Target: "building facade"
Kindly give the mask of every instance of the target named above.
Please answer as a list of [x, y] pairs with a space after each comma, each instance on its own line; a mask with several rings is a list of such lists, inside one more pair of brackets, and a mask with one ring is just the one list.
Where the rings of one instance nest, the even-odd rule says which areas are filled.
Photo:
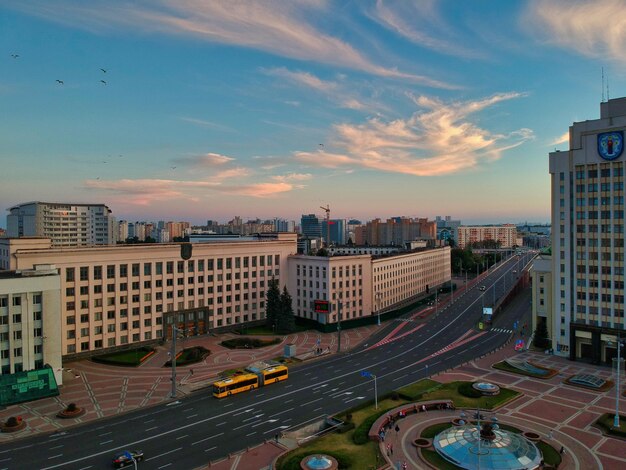
[[626, 131], [626, 97], [600, 103], [600, 119], [575, 122], [569, 129], [569, 151], [549, 153], [552, 206], [551, 214], [552, 234], [553, 308], [554, 351], [574, 359], [582, 359], [596, 363], [609, 363], [616, 354], [616, 336], [625, 333], [624, 304], [624, 146], [624, 135]]
[[[4, 253], [1, 261], [12, 270], [32, 269], [36, 264], [55, 264], [60, 271], [61, 297], [61, 340], [63, 357], [74, 356], [130, 344], [156, 340], [171, 335], [171, 326], [175, 325], [191, 334], [201, 334], [222, 327], [260, 320], [265, 317], [265, 296], [268, 281], [275, 277], [282, 286], [286, 284], [288, 256], [296, 253], [296, 233], [281, 233], [261, 237], [252, 241], [235, 241], [188, 244], [143, 244], [80, 248], [53, 248], [48, 239], [0, 239], [0, 253]], [[190, 246], [189, 251], [182, 251], [182, 246]]]
[[314, 214], [310, 214], [306, 215], [302, 215], [301, 218], [301, 227], [300, 225], [302, 235], [308, 238], [322, 238], [323, 235], [322, 232], [321, 220]]
[[486, 226], [460, 226], [457, 228], [458, 238], [457, 243], [459, 248], [463, 249], [477, 243], [488, 241], [493, 241], [499, 244], [499, 248], [511, 248], [517, 244], [517, 229], [515, 225], [511, 224], [502, 224], [504, 225]]
[[[368, 254], [325, 257], [307, 256], [289, 256], [289, 275], [288, 288], [293, 298], [295, 315], [300, 317], [314, 320], [323, 324], [337, 323], [339, 310], [341, 313], [341, 320], [350, 320], [370, 316], [411, 303], [426, 294], [428, 290], [449, 283], [451, 278], [450, 263], [452, 250], [448, 247], [405, 253], [374, 259]], [[328, 301], [330, 305], [329, 313], [316, 313], [314, 308], [316, 300]]]
[[42, 368], [46, 365], [51, 366], [58, 384], [62, 384], [61, 355], [61, 288], [60, 277], [55, 266], [47, 265], [37, 265], [32, 269], [17, 271], [0, 271], [0, 375], [10, 374]]
[[[561, 328], [554, 330], [558, 326], [555, 320], [553, 306], [552, 257], [549, 252], [543, 252], [534, 258], [530, 271], [532, 291], [532, 332], [535, 331], [539, 322], [545, 322], [548, 332], [548, 336], [552, 342], [554, 338], [559, 337]], [[559, 353], [568, 353], [568, 345], [559, 345]], [[560, 319], [559, 323], [565, 320]]]
[[115, 243], [117, 236], [115, 222], [110, 210], [105, 204], [85, 204], [63, 203], [32, 202], [10, 207], [7, 219], [7, 237], [47, 237], [51, 239], [54, 247], [106, 245]]
[[383, 222], [379, 219], [374, 219], [368, 222], [363, 226], [356, 228], [354, 232], [355, 236], [355, 243], [358, 245], [395, 245], [402, 246], [409, 242], [421, 239], [432, 241], [436, 240], [437, 230], [435, 221], [429, 221], [425, 218], [418, 218], [394, 217]]

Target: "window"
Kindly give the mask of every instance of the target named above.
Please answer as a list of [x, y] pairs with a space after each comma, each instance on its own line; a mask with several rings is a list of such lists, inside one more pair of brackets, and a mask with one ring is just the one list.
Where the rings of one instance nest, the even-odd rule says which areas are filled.
[[81, 281], [85, 281], [89, 280], [89, 267], [87, 266], [82, 266], [84, 267], [80, 267], [80, 279]]
[[33, 304], [36, 305], [41, 304], [42, 299], [42, 295], [40, 294], [34, 294], [33, 297]]
[[115, 277], [115, 265], [107, 265], [107, 279], [114, 279]]
[[12, 305], [15, 306], [20, 306], [21, 304], [21, 297], [19, 296], [13, 296], [12, 299]]
[[144, 275], [146, 276], [150, 276], [152, 273], [152, 263], [144, 263]]
[[132, 266], [132, 276], [139, 276], [140, 264], [138, 263], [133, 263]]
[[74, 282], [75, 278], [75, 268], [66, 268], [65, 274], [66, 280], [66, 282]]
[[96, 280], [101, 280], [102, 278], [102, 266], [94, 266], [93, 269], [93, 279]]

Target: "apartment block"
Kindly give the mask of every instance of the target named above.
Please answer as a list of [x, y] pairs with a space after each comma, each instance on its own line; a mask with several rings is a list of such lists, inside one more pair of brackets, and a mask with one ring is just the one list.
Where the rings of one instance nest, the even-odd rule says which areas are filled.
[[517, 227], [513, 224], [502, 224], [504, 225], [482, 226], [460, 226], [457, 228], [458, 238], [457, 243], [459, 248], [464, 248], [472, 246], [473, 244], [488, 241], [493, 241], [499, 243], [501, 248], [510, 248], [517, 244]]
[[114, 219], [111, 215], [111, 211], [105, 204], [86, 204], [64, 203], [30, 202], [11, 207], [7, 219], [7, 237], [46, 237], [51, 239], [53, 247], [105, 245], [115, 243], [117, 236]]

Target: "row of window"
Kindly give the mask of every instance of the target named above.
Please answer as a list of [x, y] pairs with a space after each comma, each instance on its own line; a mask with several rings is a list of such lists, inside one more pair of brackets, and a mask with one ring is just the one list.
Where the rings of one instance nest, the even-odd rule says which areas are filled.
[[[616, 195], [611, 198], [609, 196], [605, 197], [591, 197], [587, 198], [581, 197], [576, 198], [576, 206], [581, 207], [586, 205], [591, 206], [597, 206], [599, 201], [601, 206], [607, 206], [611, 205], [611, 199], [614, 205], [624, 205], [624, 195]], [[564, 199], [561, 199], [561, 207], [564, 207]]]
[[[153, 274], [162, 275], [165, 269], [165, 274], [173, 274], [176, 262], [176, 273], [183, 273], [204, 272], [206, 267], [207, 271], [229, 269], [239, 269], [243, 266], [244, 270], [250, 267], [278, 266], [280, 262], [280, 255], [267, 255], [246, 257], [222, 258], [203, 260], [191, 260], [185, 261], [149, 262], [143, 263], [143, 276], [149, 276]], [[82, 281], [90, 280], [90, 270], [92, 280], [101, 280], [106, 273], [106, 279], [113, 279], [117, 277], [128, 278], [129, 267], [128, 263], [119, 265], [95, 266], [82, 266], [78, 268], [79, 278]], [[65, 270], [65, 280], [72, 283], [75, 279], [76, 268], [68, 266]], [[131, 263], [130, 268], [131, 277], [140, 277], [141, 263]]]
[[[582, 238], [576, 238], [576, 245], [580, 247], [588, 246], [591, 247], [598, 247], [611, 248], [612, 246], [616, 248], [624, 247], [624, 238], [603, 238], [599, 239], [595, 238], [590, 239]], [[562, 237], [562, 245], [566, 242]]]
[[[15, 307], [16, 306], [21, 306], [22, 302], [22, 295], [13, 295], [11, 301], [11, 305]], [[0, 296], [0, 308], [9, 306], [9, 296]], [[36, 294], [32, 296], [32, 300], [33, 305], [37, 305], [41, 304], [42, 300], [42, 294]]]
[[576, 220], [593, 219], [599, 219], [597, 218], [606, 219], [624, 219], [624, 210], [612, 210], [614, 211], [606, 210], [600, 211], [592, 210], [587, 211], [576, 211]]
[[[18, 341], [22, 340], [23, 336], [23, 330], [14, 330], [12, 335], [14, 341]], [[8, 331], [0, 332], [0, 342], [4, 342], [9, 341], [10, 336]], [[43, 337], [42, 328], [38, 327], [33, 329], [33, 336], [36, 338]]]
[[[587, 169], [587, 178], [597, 178], [599, 173], [601, 178], [611, 177], [611, 172], [614, 177], [619, 177], [623, 176], [623, 167], [620, 165], [618, 165], [612, 169], [607, 167], [600, 168], [600, 172], [596, 169]], [[575, 176], [577, 180], [585, 179], [585, 169], [579, 169], [575, 171]], [[560, 173], [562, 181], [564, 177], [564, 173]]]
[[[15, 325], [22, 323], [22, 313], [13, 313], [12, 316], [12, 323]], [[0, 312], [0, 325], [4, 325], [9, 324], [8, 320], [9, 316], [7, 312], [3, 313]], [[42, 318], [42, 311], [34, 311], [33, 314], [33, 321], [40, 321]]]
[[598, 192], [598, 188], [600, 192], [618, 191], [622, 191], [624, 188], [624, 183], [620, 181], [612, 182], [596, 183], [590, 183], [586, 184], [582, 183], [576, 184], [575, 189], [576, 193], [594, 192]]

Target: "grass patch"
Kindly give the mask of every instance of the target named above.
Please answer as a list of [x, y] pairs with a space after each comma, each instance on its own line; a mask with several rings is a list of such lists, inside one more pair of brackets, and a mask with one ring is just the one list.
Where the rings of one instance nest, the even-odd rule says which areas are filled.
[[522, 370], [512, 366], [504, 361], [492, 365], [493, 368], [513, 373], [520, 375], [528, 376], [541, 379], [548, 379], [554, 377], [558, 372], [557, 370], [545, 368], [534, 364], [532, 365], [536, 367], [550, 372], [546, 375], [542, 375], [534, 374], [530, 372]]
[[[201, 361], [210, 354], [210, 351], [205, 348], [201, 346], [194, 346], [196, 347], [186, 348], [176, 355], [176, 366], [182, 366], [196, 363]], [[171, 367], [172, 361], [170, 360], [165, 363], [165, 367]]]
[[237, 331], [238, 334], [245, 335], [271, 336], [277, 335], [272, 328], [265, 326], [257, 326], [253, 327], [249, 327], [243, 328]]
[[429, 449], [421, 449], [422, 454], [425, 460], [439, 470], [456, 470], [461, 468], [449, 462], [440, 456], [436, 451]]
[[490, 410], [495, 408], [507, 402], [521, 394], [519, 392], [501, 387], [499, 395], [491, 396], [482, 396], [478, 398], [472, 398], [466, 397], [459, 393], [458, 389], [460, 385], [468, 382], [457, 381], [444, 384], [435, 390], [423, 394], [421, 399], [425, 401], [432, 400], [444, 400], [451, 399], [456, 408], [480, 408]]
[[613, 436], [624, 438], [626, 438], [626, 416], [620, 414], [619, 417], [620, 429], [613, 428], [614, 417], [614, 413], [605, 413], [596, 420], [595, 423], [598, 427], [602, 429], [603, 433]]
[[557, 469], [561, 463], [562, 459], [560, 454], [555, 448], [548, 444], [543, 441], [536, 442], [536, 444], [542, 454], [545, 463], [552, 466]]
[[444, 430], [450, 428], [452, 425], [448, 422], [444, 423], [441, 423], [429, 426], [422, 431], [420, 435], [421, 438], [425, 438], [432, 439], [438, 434]]
[[144, 347], [122, 351], [95, 356], [90, 359], [94, 362], [119, 366], [134, 367], [138, 366], [154, 352], [154, 348]]
[[430, 379], [422, 379], [422, 380], [401, 388], [397, 390], [400, 395], [406, 398], [411, 401], [416, 401], [420, 400], [424, 393], [436, 390], [442, 385], [441, 383]]
[[272, 345], [279, 344], [282, 340], [278, 338], [266, 340], [257, 338], [251, 338], [245, 337], [243, 338], [235, 338], [226, 340], [221, 342], [221, 345], [230, 349], [253, 349], [260, 348]]

